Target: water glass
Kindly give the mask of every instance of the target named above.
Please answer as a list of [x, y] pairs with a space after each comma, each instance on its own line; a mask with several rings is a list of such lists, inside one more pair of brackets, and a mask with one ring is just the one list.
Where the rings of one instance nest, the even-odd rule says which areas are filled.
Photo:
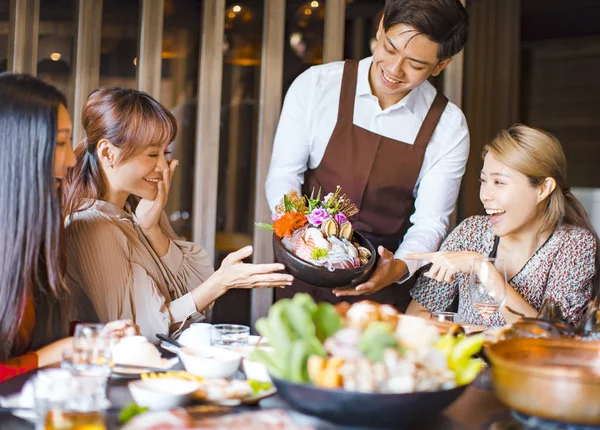
[[94, 376], [102, 376], [107, 377], [110, 375], [111, 351], [113, 340], [110, 335], [104, 332], [104, 324], [87, 324], [77, 324], [75, 331], [73, 343], [72, 363], [74, 371], [81, 375]]
[[80, 385], [79, 389], [82, 395], [78, 398], [82, 403], [76, 407], [80, 409], [93, 409], [95, 405], [108, 404], [107, 395], [107, 384], [111, 371], [112, 354], [111, 350], [114, 340], [104, 329], [104, 324], [77, 324], [75, 331], [73, 343], [72, 366], [71, 370], [74, 375], [79, 377], [78, 384]]
[[479, 258], [474, 260], [473, 267], [470, 274], [468, 288], [470, 300], [474, 306], [486, 322], [490, 319], [495, 312], [502, 306], [506, 297], [506, 272], [504, 260], [496, 258]]
[[71, 396], [72, 376], [68, 370], [64, 369], [47, 369], [38, 371], [31, 379], [33, 389], [34, 403], [34, 408], [36, 412], [36, 429], [44, 429], [46, 417], [51, 410], [64, 410]]
[[211, 327], [211, 345], [214, 346], [231, 349], [248, 345], [248, 341], [250, 330], [248, 326], [231, 324], [218, 324]]

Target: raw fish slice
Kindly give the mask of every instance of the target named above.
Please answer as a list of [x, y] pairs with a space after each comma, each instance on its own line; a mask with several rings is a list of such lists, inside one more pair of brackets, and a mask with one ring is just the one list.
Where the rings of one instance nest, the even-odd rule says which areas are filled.
[[315, 246], [314, 241], [309, 237], [307, 242], [303, 237], [299, 237], [297, 243], [296, 242], [295, 254], [300, 258], [307, 261], [312, 262], [312, 257]]

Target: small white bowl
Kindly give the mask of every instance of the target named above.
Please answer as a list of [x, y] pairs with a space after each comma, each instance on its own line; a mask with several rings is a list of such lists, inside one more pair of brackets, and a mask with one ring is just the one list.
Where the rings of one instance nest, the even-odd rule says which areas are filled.
[[212, 325], [207, 323], [195, 323], [191, 324], [189, 328], [183, 331], [177, 340], [180, 343], [184, 346], [196, 349], [202, 349], [210, 346], [211, 340], [211, 329]]
[[158, 378], [146, 380], [137, 380], [129, 383], [128, 386], [133, 398], [138, 405], [142, 407], [147, 407], [154, 410], [169, 409], [181, 406], [187, 403], [191, 398], [193, 393], [200, 388], [200, 385], [196, 382], [173, 378]]
[[241, 360], [241, 355], [236, 352], [222, 348], [211, 346], [200, 350], [185, 347], [178, 350], [178, 354], [186, 370], [194, 375], [206, 378], [231, 378], [239, 368]]

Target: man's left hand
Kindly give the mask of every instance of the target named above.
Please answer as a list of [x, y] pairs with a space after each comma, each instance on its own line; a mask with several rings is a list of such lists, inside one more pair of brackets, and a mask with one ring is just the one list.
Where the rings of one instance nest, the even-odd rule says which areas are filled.
[[377, 264], [376, 270], [368, 281], [354, 288], [340, 289], [334, 289], [333, 292], [337, 297], [348, 296], [370, 295], [379, 291], [402, 278], [408, 272], [408, 268], [405, 262], [394, 258], [394, 254], [382, 246], [378, 246], [378, 253], [380, 257]]

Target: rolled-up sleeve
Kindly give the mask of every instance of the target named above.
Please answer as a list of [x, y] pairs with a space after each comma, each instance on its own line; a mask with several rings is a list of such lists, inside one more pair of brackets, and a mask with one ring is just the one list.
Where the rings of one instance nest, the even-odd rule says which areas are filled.
[[278, 204], [283, 195], [292, 190], [300, 192], [310, 155], [310, 122], [312, 95], [314, 90], [313, 71], [309, 69], [300, 75], [292, 84], [286, 95], [274, 141], [273, 150], [270, 166], [265, 186], [267, 199], [271, 210]]
[[[449, 120], [460, 125], [453, 127], [444, 141], [448, 151], [442, 151], [441, 155], [429, 165], [424, 164], [416, 190], [415, 210], [410, 219], [412, 226], [407, 232], [401, 244], [395, 253], [395, 258], [403, 260], [405, 255], [409, 253], [424, 253], [437, 251], [447, 232], [449, 223], [449, 218], [454, 210], [469, 152], [469, 136], [465, 118], [461, 111], [457, 109], [454, 119]], [[400, 281], [406, 280], [416, 272], [423, 264], [422, 262], [405, 260], [410, 274]], [[425, 160], [429, 163], [425, 154]]]

